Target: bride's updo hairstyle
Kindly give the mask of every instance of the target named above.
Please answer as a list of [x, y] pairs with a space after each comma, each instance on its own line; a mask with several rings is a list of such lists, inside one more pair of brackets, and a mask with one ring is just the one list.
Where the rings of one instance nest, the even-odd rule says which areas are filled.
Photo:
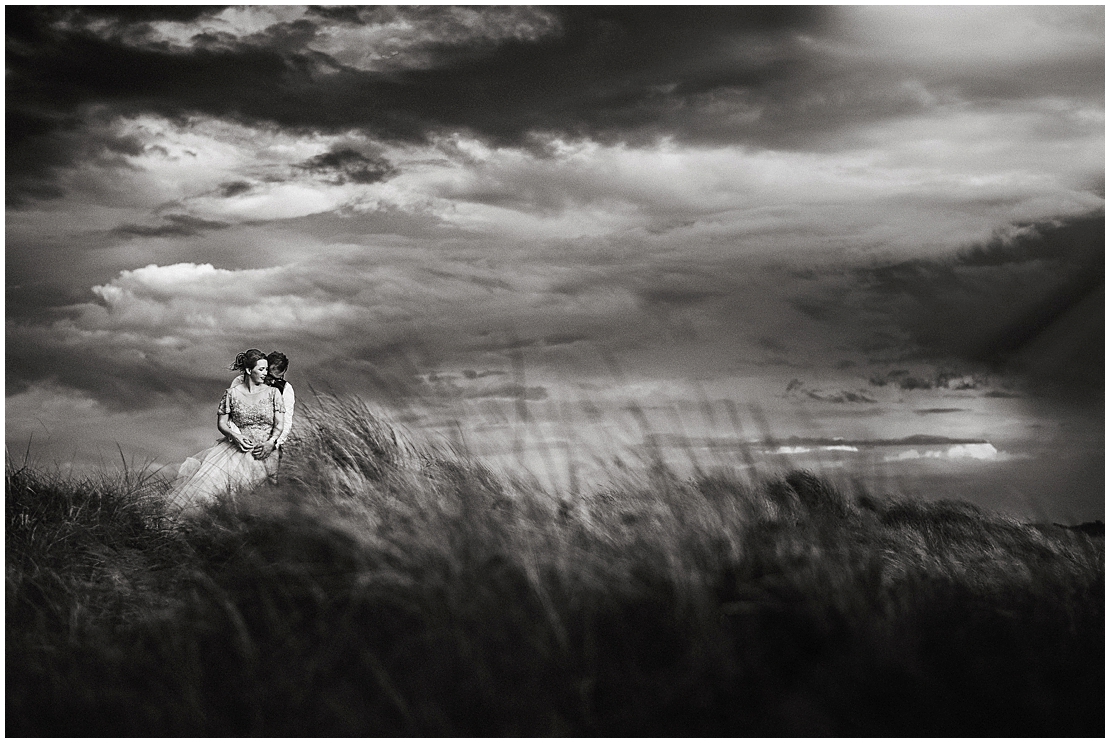
[[268, 357], [261, 350], [255, 349], [250, 349], [237, 355], [234, 363], [229, 366], [229, 369], [233, 371], [249, 372], [259, 360], [264, 360]]

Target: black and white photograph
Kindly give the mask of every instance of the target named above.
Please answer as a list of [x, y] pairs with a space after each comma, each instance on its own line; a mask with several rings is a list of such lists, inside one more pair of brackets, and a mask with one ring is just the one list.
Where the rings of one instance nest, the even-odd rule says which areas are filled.
[[1105, 733], [1105, 7], [1101, 5], [10, 5], [5, 5], [5, 734], [14, 737], [1103, 737]]

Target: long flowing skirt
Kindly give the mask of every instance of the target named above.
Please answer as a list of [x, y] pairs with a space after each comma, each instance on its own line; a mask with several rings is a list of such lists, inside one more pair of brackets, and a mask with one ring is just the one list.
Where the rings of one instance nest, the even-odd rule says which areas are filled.
[[265, 460], [256, 460], [250, 452], [244, 453], [228, 440], [223, 439], [210, 448], [186, 459], [180, 467], [172, 489], [168, 496], [170, 507], [185, 517], [216, 501], [220, 495], [257, 485], [276, 475], [278, 458], [275, 453]]

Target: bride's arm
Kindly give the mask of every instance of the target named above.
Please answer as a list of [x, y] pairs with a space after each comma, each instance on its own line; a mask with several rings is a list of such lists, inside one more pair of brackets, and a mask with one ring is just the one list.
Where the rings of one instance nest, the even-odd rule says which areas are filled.
[[253, 445], [249, 440], [244, 437], [235, 424], [231, 422], [229, 414], [225, 413], [219, 413], [217, 420], [217, 428], [223, 434], [242, 451], [250, 451]]
[[246, 452], [251, 450], [253, 442], [243, 435], [236, 424], [231, 420], [230, 415], [232, 408], [231, 398], [232, 394], [231, 387], [225, 392], [217, 411], [217, 428], [226, 438], [237, 446], [241, 451]]
[[[234, 433], [234, 437], [238, 439], [242, 436], [241, 431], [235, 423], [228, 418], [226, 425], [229, 431]], [[245, 374], [241, 374], [237, 376], [228, 389], [230, 390], [241, 385], [245, 384]], [[219, 429], [223, 432], [223, 429]]]

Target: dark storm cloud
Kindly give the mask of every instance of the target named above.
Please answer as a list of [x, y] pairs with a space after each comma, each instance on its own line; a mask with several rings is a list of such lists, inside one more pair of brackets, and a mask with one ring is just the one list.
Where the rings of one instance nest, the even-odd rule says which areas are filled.
[[219, 194], [225, 198], [230, 198], [251, 191], [253, 187], [253, 184], [243, 181], [236, 181], [221, 184]]
[[[139, 24], [157, 21], [170, 21], [189, 22], [205, 16], [212, 16], [228, 6], [220, 5], [170, 5], [98, 5], [80, 6], [79, 11], [86, 16], [117, 21], [123, 24]], [[43, 9], [58, 16], [64, 15], [68, 8], [64, 6]]]
[[122, 163], [123, 157], [140, 154], [144, 148], [135, 138], [127, 136], [114, 136], [101, 131], [87, 131], [77, 116], [68, 113], [21, 109], [9, 105], [5, 113], [6, 203], [11, 206], [23, 205], [28, 199], [56, 199], [64, 196], [64, 190], [53, 182], [57, 171], [75, 162]]
[[141, 410], [167, 400], [185, 401], [203, 399], [218, 400], [220, 393], [226, 386], [226, 381], [209, 379], [186, 368], [172, 368], [149, 358], [137, 359], [131, 349], [111, 343], [94, 343], [73, 347], [35, 328], [9, 326], [6, 335], [7, 345], [5, 359], [6, 396], [14, 395], [44, 381], [91, 393], [110, 410]]
[[925, 349], [955, 355], [999, 366], [1021, 358], [1023, 351], [1052, 336], [1065, 334], [1058, 370], [1072, 381], [1101, 382], [1104, 275], [1104, 215], [1058, 224], [1035, 226], [1012, 240], [999, 240], [966, 252], [949, 263], [918, 261], [869, 272], [870, 288], [881, 296], [910, 300], [902, 323]]
[[[417, 141], [434, 131], [465, 129], [500, 143], [523, 143], [536, 131], [611, 137], [638, 131], [652, 135], [677, 133], [679, 126], [690, 123], [689, 105], [716, 95], [763, 95], [808, 62], [790, 41], [792, 32], [819, 28], [826, 11], [806, 8], [574, 8], [558, 10], [560, 33], [533, 40], [480, 44], [478, 55], [444, 40], [428, 42], [429, 68], [375, 72], [341, 66], [328, 56], [290, 43], [259, 43], [259, 38], [174, 49], [128, 43], [127, 33], [141, 36], [150, 20], [188, 16], [187, 11], [139, 11], [139, 17], [109, 10], [9, 7], [7, 68], [8, 154], [23, 172], [43, 172], [60, 156], [48, 144], [88, 104], [106, 104], [120, 112], [151, 111], [172, 117], [198, 113], [294, 128], [339, 130], [356, 126], [383, 136]], [[94, 34], [79, 22], [59, 25], [60, 17], [85, 18], [115, 19], [114, 32]], [[301, 35], [311, 36], [315, 25], [331, 19], [298, 21]], [[356, 172], [361, 176], [376, 172], [377, 165]]]
[[[638, 131], [649, 136], [677, 132], [676, 121], [689, 121], [676, 113], [694, 98], [722, 91], [765, 89], [805, 62], [801, 54], [787, 49], [789, 32], [817, 28], [824, 12], [806, 8], [588, 8], [560, 10], [562, 34], [532, 43], [505, 44], [488, 56], [453, 65], [449, 72], [434, 69], [410, 72], [393, 91], [421, 121], [433, 126], [470, 129], [504, 144], [526, 142], [529, 132], [548, 131], [613, 139]], [[744, 45], [744, 33], [761, 34], [761, 43], [774, 47], [769, 56], [734, 54], [736, 44]]]
[[472, 380], [479, 379], [490, 376], [503, 376], [507, 374], [507, 372], [499, 370], [484, 370], [480, 372], [472, 369], [464, 369], [462, 373], [465, 379]]
[[831, 391], [812, 389], [808, 387], [800, 380], [796, 378], [790, 381], [786, 388], [786, 395], [792, 397], [800, 397], [823, 402], [828, 402], [840, 404], [847, 403], [875, 403], [878, 401], [861, 391], [851, 391], [847, 390]]
[[[1085, 217], [1022, 227], [1018, 234], [964, 250], [949, 259], [917, 259], [858, 270], [845, 286], [795, 300], [799, 311], [839, 327], [866, 326], [873, 331], [872, 341], [881, 332], [886, 341], [871, 345], [870, 350], [927, 360], [961, 360], [995, 370], [1021, 372], [1042, 389], [1086, 395], [1102, 389], [1104, 362], [1104, 216], [1102, 212]], [[952, 387], [952, 375], [930, 380], [895, 370], [871, 379], [872, 385], [894, 384], [904, 389]]]
[[[967, 50], [960, 39], [945, 48], [944, 30], [962, 23], [957, 10], [931, 21], [935, 47], [924, 61], [891, 45], [912, 32], [879, 12], [862, 34], [849, 30], [860, 23], [859, 9], [802, 6], [594, 7], [411, 7], [314, 9], [293, 21], [270, 18], [262, 31], [239, 35], [210, 31], [187, 38], [202, 25], [185, 26], [174, 44], [153, 33], [153, 21], [214, 17], [218, 8], [125, 11], [111, 8], [9, 8], [7, 68], [8, 158], [22, 176], [9, 184], [9, 203], [58, 195], [49, 171], [79, 155], [53, 145], [64, 129], [78, 127], [92, 104], [120, 113], [152, 112], [171, 118], [198, 114], [301, 131], [358, 129], [383, 139], [419, 142], [439, 133], [466, 132], [499, 144], [526, 145], [537, 155], [548, 151], [552, 136], [641, 143], [664, 136], [686, 142], [746, 144], [761, 148], [822, 150], [853, 143], [862, 125], [936, 112], [937, 100], [1008, 100], [1058, 96], [1065, 88], [1092, 102], [1102, 98], [1102, 57], [1091, 52], [1091, 40], [1067, 35], [1096, 17], [1065, 17], [1062, 35], [1043, 42], [1060, 51], [1019, 57], [1012, 38], [996, 49], [988, 38]], [[1022, 11], [1001, 9], [992, 16], [1022, 29]], [[372, 165], [341, 176], [352, 181], [377, 177], [381, 167]], [[383, 66], [366, 68], [348, 55], [368, 53]], [[966, 65], [943, 63], [949, 52], [958, 52]], [[390, 51], [395, 35], [409, 33], [403, 45]], [[982, 61], [992, 66], [969, 82]], [[1049, 29], [1057, 18], [1033, 20]], [[377, 33], [371, 40], [348, 34]]]
[[59, 5], [49, 6], [11, 5], [5, 7], [5, 32], [9, 46], [47, 45], [59, 43], [57, 36], [49, 27], [76, 11], [86, 17], [113, 21], [124, 27], [165, 20], [186, 22], [217, 13], [226, 6], [207, 5], [202, 6], [140, 5], [93, 5], [77, 8]]
[[124, 224], [113, 229], [112, 233], [116, 235], [138, 237], [187, 237], [194, 236], [206, 231], [226, 229], [231, 226], [227, 223], [213, 220], [206, 220], [188, 215], [173, 214], [165, 216], [165, 220], [162, 224], [154, 225]]
[[990, 382], [984, 376], [977, 374], [965, 374], [941, 368], [931, 375], [918, 376], [905, 369], [892, 369], [883, 374], [874, 374], [869, 379], [869, 383], [876, 387], [884, 387], [888, 385], [904, 390], [926, 389], [972, 390], [987, 386]]
[[380, 12], [382, 8], [370, 8], [354, 6], [309, 6], [308, 15], [328, 20], [355, 25], [361, 24], [365, 22], [368, 14]]
[[369, 184], [384, 180], [397, 171], [386, 159], [379, 157], [369, 157], [351, 149], [339, 149], [314, 157], [296, 166], [313, 173], [329, 177], [329, 182], [339, 186], [349, 181], [362, 184]]
[[565, 346], [588, 341], [592, 338], [588, 335], [573, 333], [568, 333], [564, 334], [559, 334], [547, 335], [542, 339], [545, 346]]

